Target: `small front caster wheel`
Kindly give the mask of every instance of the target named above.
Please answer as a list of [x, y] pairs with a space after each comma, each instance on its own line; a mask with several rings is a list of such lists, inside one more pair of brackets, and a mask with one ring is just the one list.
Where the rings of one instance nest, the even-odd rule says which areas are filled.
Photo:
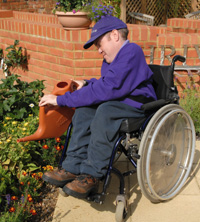
[[124, 202], [120, 201], [117, 203], [115, 215], [116, 222], [123, 222], [127, 214], [127, 213]]

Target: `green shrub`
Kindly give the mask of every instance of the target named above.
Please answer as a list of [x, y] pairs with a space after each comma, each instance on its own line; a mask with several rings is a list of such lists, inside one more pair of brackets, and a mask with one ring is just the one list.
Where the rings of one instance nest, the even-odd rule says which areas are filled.
[[24, 81], [21, 81], [19, 78], [20, 76], [12, 74], [13, 75], [9, 76], [5, 79], [1, 79], [2, 83], [0, 85], [0, 120], [7, 116], [17, 120], [22, 120], [23, 118], [27, 118], [29, 114], [39, 115], [38, 114], [38, 103], [41, 96], [43, 96], [43, 92], [44, 86], [43, 81], [41, 81], [37, 80], [29, 83]]
[[3, 57], [4, 62], [3, 65], [3, 70], [6, 76], [12, 75], [11, 74], [11, 70], [12, 71], [16, 68], [20, 68], [23, 70], [27, 70], [28, 68], [28, 58], [26, 49], [21, 48], [23, 47], [18, 47], [19, 43], [19, 40], [15, 40], [13, 45], [11, 45], [5, 49], [6, 53], [6, 55], [4, 55], [2, 48], [0, 51], [0, 61]]
[[196, 85], [191, 74], [189, 76], [189, 80], [186, 85], [186, 89], [184, 91], [182, 96], [180, 100], [180, 104], [191, 117], [194, 123], [195, 129], [197, 134], [199, 134], [200, 132], [200, 111], [199, 113], [200, 105], [200, 87]]

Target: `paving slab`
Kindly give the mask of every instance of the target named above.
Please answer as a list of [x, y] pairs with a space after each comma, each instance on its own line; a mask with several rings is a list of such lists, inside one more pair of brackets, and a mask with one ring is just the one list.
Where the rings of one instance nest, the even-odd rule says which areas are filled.
[[[199, 211], [200, 203], [200, 161], [199, 163], [200, 155], [200, 141], [196, 141], [196, 149], [194, 161], [191, 174], [186, 183], [183, 190], [173, 199], [169, 201], [156, 204], [151, 203], [141, 192], [140, 188], [137, 181], [137, 174], [133, 175], [125, 179], [127, 193], [129, 205], [128, 208], [128, 214], [125, 221], [130, 222], [175, 222], [200, 222], [200, 209]], [[111, 183], [108, 189], [108, 194], [105, 201], [102, 205], [84, 200], [74, 198], [69, 196], [65, 197], [59, 195], [53, 218], [53, 222], [68, 222], [66, 221], [75, 222], [86, 222], [90, 221], [101, 222], [115, 222], [115, 200], [118, 193], [119, 182], [117, 178], [113, 175]], [[131, 165], [123, 156], [117, 163], [116, 167], [120, 166], [120, 169], [128, 169]]]

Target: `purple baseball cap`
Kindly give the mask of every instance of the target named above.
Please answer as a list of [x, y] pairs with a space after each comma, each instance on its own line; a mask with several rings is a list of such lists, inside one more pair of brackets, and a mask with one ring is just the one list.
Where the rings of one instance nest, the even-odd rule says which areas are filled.
[[92, 29], [90, 41], [89, 39], [84, 46], [85, 49], [87, 49], [92, 46], [95, 40], [104, 34], [110, 31], [120, 29], [127, 28], [127, 25], [121, 20], [116, 17], [110, 16], [106, 16], [102, 18], [94, 25], [94, 27]]

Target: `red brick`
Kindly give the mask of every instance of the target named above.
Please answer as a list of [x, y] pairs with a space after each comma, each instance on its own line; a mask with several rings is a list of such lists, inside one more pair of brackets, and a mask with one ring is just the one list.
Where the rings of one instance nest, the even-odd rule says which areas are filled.
[[5, 10], [1, 11], [3, 10], [0, 10], [0, 18], [4, 18], [13, 17], [13, 11]]
[[84, 71], [82, 68], [76, 68], [75, 71], [75, 75], [79, 77], [84, 75], [85, 72]]
[[147, 26], [141, 26], [141, 30], [140, 28], [141, 32], [141, 41], [145, 41], [149, 40], [149, 35], [148, 37], [149, 34]]
[[57, 47], [60, 48], [69, 50], [73, 50], [73, 44], [72, 44], [68, 42], [60, 41], [57, 43]]
[[38, 52], [47, 53], [49, 53], [50, 49], [49, 47], [45, 46], [38, 45]]
[[[74, 52], [74, 59], [82, 59], [83, 57], [83, 52]], [[84, 57], [85, 59], [85, 56]]]
[[51, 63], [56, 63], [57, 61], [56, 56], [49, 55], [45, 55], [44, 60]]
[[174, 45], [174, 36], [171, 34], [167, 35], [166, 36], [166, 45]]
[[181, 41], [182, 39], [181, 35], [175, 35], [174, 38], [174, 47], [176, 48], [180, 48], [182, 45], [182, 41]]
[[84, 44], [79, 43], [75, 43], [74, 45], [73, 43], [74, 49], [75, 50], [83, 50], [83, 46]]
[[59, 74], [54, 71], [48, 70], [45, 72], [45, 75], [52, 78], [57, 80], [58, 78], [59, 80]]
[[[73, 76], [74, 74], [75, 69], [70, 67], [67, 67], [66, 65], [65, 69], [65, 73]], [[72, 78], [73, 78], [73, 77], [72, 76]]]
[[49, 53], [52, 55], [56, 56], [63, 57], [63, 50], [52, 48], [50, 48]]
[[94, 76], [100, 76], [101, 74], [101, 72], [99, 68], [87, 68], [89, 69], [85, 69], [85, 75], [89, 76], [93, 75]]
[[64, 56], [62, 57], [69, 59], [73, 59], [74, 58], [74, 54], [73, 51], [64, 50]]
[[158, 36], [158, 31], [157, 27], [152, 27], [149, 32], [150, 36], [149, 40], [152, 41], [156, 41]]
[[81, 42], [87, 42], [89, 40], [90, 36], [89, 31], [87, 30], [82, 30], [80, 33], [81, 38]]
[[133, 32], [132, 37], [132, 41], [135, 41], [140, 39], [140, 31], [139, 27], [134, 27], [134, 29], [132, 29], [132, 34]]
[[77, 31], [70, 31], [71, 33], [70, 32], [72, 39], [71, 37], [72, 42], [79, 42], [80, 40], [80, 30], [75, 30]]
[[61, 65], [53, 64], [51, 64], [51, 70], [56, 71], [54, 72], [65, 73], [65, 67]]
[[95, 61], [93, 60], [75, 60], [75, 67], [84, 68], [90, 67], [94, 67], [95, 63]]
[[101, 59], [102, 58], [102, 54], [101, 56], [97, 50], [95, 51], [84, 51], [83, 55], [85, 56], [82, 56], [86, 59]]
[[187, 56], [191, 58], [199, 57], [198, 56], [198, 55], [195, 49], [196, 48], [190, 48], [189, 47]]
[[158, 45], [160, 46], [161, 45], [165, 45], [166, 41], [166, 35], [159, 35], [158, 40]]
[[26, 43], [26, 48], [29, 50], [33, 51], [37, 51], [37, 45]]
[[59, 58], [60, 64], [63, 65], [73, 67], [73, 60], [63, 58]]

